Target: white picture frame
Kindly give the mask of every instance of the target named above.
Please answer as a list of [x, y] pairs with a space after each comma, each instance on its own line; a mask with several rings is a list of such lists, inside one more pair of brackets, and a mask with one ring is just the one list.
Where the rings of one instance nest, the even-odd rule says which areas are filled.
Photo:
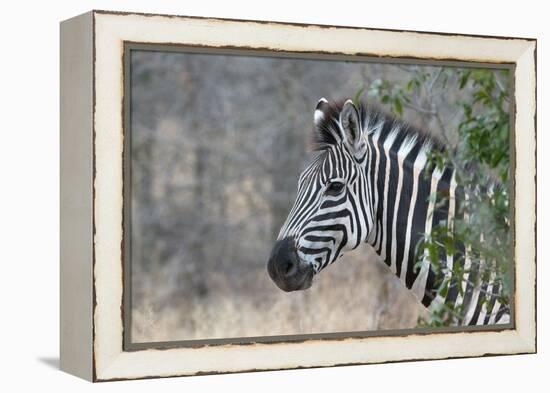
[[[251, 371], [465, 357], [536, 352], [536, 39], [470, 36], [435, 33], [219, 19], [177, 16], [92, 11], [63, 22], [61, 28], [61, 369], [91, 381], [99, 381]], [[124, 175], [124, 43], [155, 44], [297, 53], [314, 55], [367, 56], [385, 59], [407, 59], [414, 62], [453, 61], [511, 65], [514, 70], [513, 182], [514, 192], [514, 312], [511, 327], [499, 330], [454, 331], [416, 334], [363, 337], [314, 338], [299, 342], [281, 342], [190, 346], [159, 349], [151, 348], [124, 350]]]

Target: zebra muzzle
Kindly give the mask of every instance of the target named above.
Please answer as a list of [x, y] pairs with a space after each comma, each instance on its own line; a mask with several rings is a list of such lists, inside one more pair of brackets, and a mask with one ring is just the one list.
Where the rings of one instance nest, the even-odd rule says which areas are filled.
[[295, 249], [293, 240], [289, 237], [276, 242], [272, 250], [267, 267], [269, 275], [278, 287], [287, 292], [306, 289], [311, 286], [314, 273], [314, 270], [312, 265], [300, 259]]

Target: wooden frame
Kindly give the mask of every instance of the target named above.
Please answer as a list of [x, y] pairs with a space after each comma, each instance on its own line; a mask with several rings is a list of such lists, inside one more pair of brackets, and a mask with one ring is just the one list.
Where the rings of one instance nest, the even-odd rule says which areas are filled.
[[[536, 158], [536, 101], [536, 40], [530, 39], [487, 37], [306, 25], [92, 11], [61, 23], [61, 369], [92, 381], [310, 367], [536, 352], [535, 286], [536, 282]], [[514, 68], [515, 103], [513, 145], [515, 154], [514, 181], [514, 199], [515, 290], [513, 323], [505, 329], [468, 331], [456, 329], [438, 333], [422, 332], [395, 335], [315, 337], [299, 341], [257, 342], [245, 345], [233, 342], [214, 346], [204, 344], [163, 349], [131, 348], [124, 344], [124, 183], [124, 53], [129, 43], [206, 47], [230, 50], [257, 50], [313, 56], [362, 56], [418, 62], [475, 62]]]

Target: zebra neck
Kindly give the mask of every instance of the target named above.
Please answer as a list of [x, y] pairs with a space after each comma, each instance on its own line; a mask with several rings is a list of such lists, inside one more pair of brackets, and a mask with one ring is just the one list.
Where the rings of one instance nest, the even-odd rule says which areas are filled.
[[[416, 246], [426, 234], [430, 234], [433, 226], [445, 222], [452, 222], [455, 211], [455, 187], [452, 169], [428, 171], [426, 167], [428, 150], [427, 144], [418, 142], [413, 138], [399, 138], [399, 133], [383, 132], [368, 139], [370, 158], [366, 164], [369, 187], [372, 192], [374, 225], [367, 241], [405, 285], [427, 306], [431, 303], [431, 296], [437, 285], [435, 274], [439, 269], [430, 266], [428, 262], [422, 264], [420, 270], [416, 264]], [[440, 200], [430, 199], [430, 194], [445, 195], [449, 196]], [[446, 256], [442, 256], [441, 263], [452, 263]]]
[[[456, 318], [458, 324], [489, 324], [509, 321], [510, 314], [509, 307], [498, 302], [502, 286], [494, 282], [494, 277], [482, 279], [478, 266], [474, 266], [468, 257], [468, 250], [458, 248], [457, 255], [441, 254], [437, 266], [431, 265], [429, 258], [417, 255], [416, 245], [438, 225], [445, 225], [451, 230], [462, 197], [462, 190], [456, 185], [453, 168], [429, 170], [426, 166], [426, 146], [406, 146], [407, 141], [395, 139], [388, 144], [388, 137], [382, 140], [369, 139], [368, 144], [369, 155], [365, 167], [372, 205], [373, 229], [366, 240], [409, 290], [428, 308], [444, 303], [462, 311]], [[443, 296], [438, 290], [442, 282], [449, 282], [448, 287]], [[460, 272], [460, 276], [453, 277], [454, 272]]]

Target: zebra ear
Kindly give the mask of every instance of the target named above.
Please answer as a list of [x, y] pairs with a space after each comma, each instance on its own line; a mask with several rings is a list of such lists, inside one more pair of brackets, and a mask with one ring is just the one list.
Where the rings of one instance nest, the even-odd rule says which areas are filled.
[[343, 139], [339, 126], [337, 117], [336, 106], [329, 103], [325, 98], [321, 98], [317, 104], [314, 113], [314, 127], [312, 137], [312, 148], [315, 150], [324, 150], [329, 146], [339, 144]]
[[314, 114], [314, 123], [317, 127], [318, 126], [325, 120], [326, 116], [327, 109], [329, 108], [329, 104], [327, 100], [323, 97], [318, 102], [315, 109]]
[[354, 104], [351, 100], [347, 100], [344, 105], [340, 113], [340, 124], [344, 133], [345, 142], [358, 154], [361, 156], [365, 147], [365, 142], [362, 134], [363, 132], [359, 112]]

